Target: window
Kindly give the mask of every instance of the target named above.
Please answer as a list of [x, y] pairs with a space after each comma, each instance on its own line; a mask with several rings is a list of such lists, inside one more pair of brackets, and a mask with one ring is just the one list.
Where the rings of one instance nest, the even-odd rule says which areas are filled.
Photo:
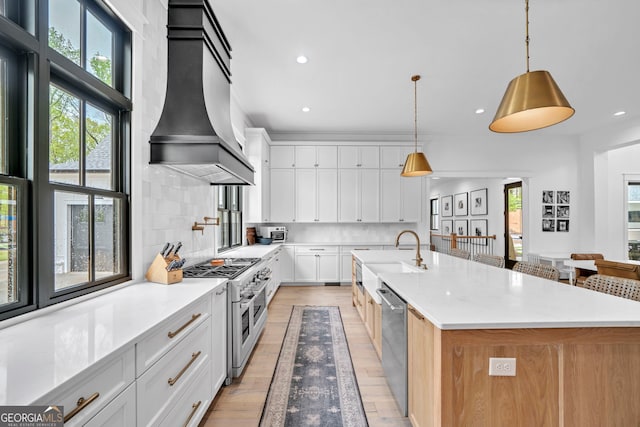
[[628, 228], [627, 232], [628, 250], [628, 260], [640, 260], [640, 182], [629, 182], [627, 192]]
[[439, 228], [439, 198], [435, 197], [437, 198], [430, 199], [430, 229], [433, 230], [438, 230]]
[[0, 52], [0, 196], [0, 320], [123, 282], [130, 278], [129, 257], [129, 127], [130, 55], [131, 33], [100, 0], [21, 0], [0, 0]]
[[242, 186], [218, 186], [218, 209], [220, 221], [220, 228], [219, 249], [226, 249], [242, 245]]

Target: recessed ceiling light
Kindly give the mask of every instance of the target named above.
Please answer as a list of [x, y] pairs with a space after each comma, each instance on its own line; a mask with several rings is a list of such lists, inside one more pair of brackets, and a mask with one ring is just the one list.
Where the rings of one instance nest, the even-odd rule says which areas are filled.
[[479, 108], [475, 110], [475, 113], [478, 114], [482, 114], [486, 111], [484, 109], [480, 108]]
[[308, 58], [306, 56], [302, 55], [301, 55], [296, 58], [296, 62], [300, 64], [304, 64], [308, 62]]
[[309, 112], [310, 110], [310, 108], [308, 107], [303, 107], [302, 110], [304, 112]]
[[626, 112], [624, 111], [619, 111], [615, 113], [614, 112], [614, 116], [621, 116], [626, 114]]

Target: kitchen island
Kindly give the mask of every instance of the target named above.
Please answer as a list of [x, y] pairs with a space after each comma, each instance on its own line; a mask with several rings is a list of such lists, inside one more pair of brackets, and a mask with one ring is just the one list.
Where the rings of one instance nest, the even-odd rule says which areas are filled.
[[[408, 303], [408, 360], [409, 416], [414, 426], [457, 426], [466, 425], [497, 426], [635, 426], [640, 424], [640, 303], [433, 252], [425, 252], [424, 257], [428, 270], [422, 273], [380, 273], [378, 277]], [[489, 358], [516, 358], [516, 376], [489, 376]], [[354, 252], [354, 256], [364, 265], [390, 262], [389, 253], [380, 251]], [[407, 262], [415, 256], [404, 253]]]

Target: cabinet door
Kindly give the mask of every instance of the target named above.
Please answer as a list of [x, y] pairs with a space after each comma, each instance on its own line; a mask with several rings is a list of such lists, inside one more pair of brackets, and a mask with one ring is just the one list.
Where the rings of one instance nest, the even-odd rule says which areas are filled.
[[260, 188], [262, 195], [261, 199], [262, 203], [261, 207], [262, 219], [260, 222], [266, 222], [270, 221], [270, 205], [271, 207], [270, 199], [271, 181], [270, 176], [271, 174], [268, 165], [264, 165], [261, 172], [262, 179], [261, 188]]
[[359, 147], [353, 146], [338, 146], [338, 168], [356, 168], [359, 163]]
[[401, 214], [400, 219], [404, 222], [420, 222], [421, 214], [422, 199], [421, 195], [422, 189], [422, 177], [410, 177], [400, 179], [401, 207]]
[[408, 335], [408, 416], [413, 426], [432, 426], [434, 418], [432, 411], [435, 402], [432, 387], [434, 375], [433, 348], [434, 331], [422, 316], [410, 309], [407, 317]]
[[337, 169], [323, 169], [321, 170], [317, 170], [316, 177], [317, 198], [316, 205], [317, 212], [316, 219], [321, 222], [337, 222], [337, 211], [338, 207], [337, 198]]
[[227, 285], [222, 285], [212, 295], [211, 327], [212, 335], [212, 351], [211, 355], [212, 389], [211, 396], [215, 396], [226, 378], [227, 374]]
[[317, 146], [316, 149], [316, 162], [319, 168], [337, 168], [338, 163], [337, 154], [337, 146]]
[[88, 427], [108, 427], [112, 426], [125, 427], [136, 427], [136, 400], [135, 385], [131, 384], [121, 393], [101, 410], [83, 426]]
[[341, 262], [340, 271], [340, 282], [345, 283], [352, 283], [352, 255], [348, 253], [346, 254], [341, 254], [340, 257]]
[[365, 326], [366, 329], [373, 344], [375, 338], [375, 329], [374, 325], [375, 323], [374, 310], [374, 306], [375, 302], [367, 290], [365, 288], [365, 309], [366, 313], [365, 318], [366, 319]]
[[284, 247], [284, 248], [279, 257], [280, 259], [280, 273], [281, 283], [289, 283], [294, 282], [295, 278], [295, 248], [291, 246], [289, 247]]
[[296, 220], [295, 213], [295, 173], [294, 169], [271, 169], [271, 189], [270, 193], [271, 216], [270, 220], [276, 222], [292, 222]]
[[310, 282], [317, 281], [317, 254], [309, 253], [304, 254], [295, 254], [295, 280], [298, 281], [305, 282], [303, 281]]
[[359, 170], [353, 169], [339, 169], [339, 176], [338, 203], [339, 208], [338, 222], [356, 222], [360, 217], [358, 198], [359, 194], [358, 182]]
[[380, 167], [385, 168], [402, 169], [406, 160], [407, 155], [412, 152], [414, 148], [410, 146], [384, 146], [380, 148], [380, 159], [381, 163]]
[[318, 167], [318, 164], [316, 156], [316, 146], [295, 146], [295, 162], [296, 168], [313, 168]]
[[401, 217], [401, 207], [400, 180], [401, 179], [399, 171], [396, 169], [385, 169], [380, 171], [381, 175], [381, 222], [398, 222]]
[[363, 222], [380, 222], [380, 172], [376, 169], [363, 169], [359, 171], [360, 177], [359, 194], [360, 192], [360, 214], [359, 219]]
[[317, 211], [317, 196], [316, 173], [316, 169], [295, 169], [295, 188], [296, 220], [299, 222], [313, 222], [318, 220]]
[[365, 168], [380, 168], [380, 152], [378, 146], [363, 146], [359, 148], [359, 158], [358, 167]]
[[269, 159], [271, 168], [291, 168], [295, 167], [295, 153], [294, 146], [271, 146]]
[[317, 280], [321, 282], [339, 282], [339, 254], [318, 254], [317, 257], [317, 269], [318, 275]]

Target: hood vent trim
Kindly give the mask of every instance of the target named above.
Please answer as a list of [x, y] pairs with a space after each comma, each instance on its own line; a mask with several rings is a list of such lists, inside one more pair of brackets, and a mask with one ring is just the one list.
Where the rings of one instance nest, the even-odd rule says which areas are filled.
[[235, 139], [230, 118], [231, 48], [207, 0], [170, 0], [168, 16], [168, 60], [166, 96], [162, 114], [156, 127], [150, 138], [150, 164], [159, 164], [215, 185], [253, 185], [254, 169]]

